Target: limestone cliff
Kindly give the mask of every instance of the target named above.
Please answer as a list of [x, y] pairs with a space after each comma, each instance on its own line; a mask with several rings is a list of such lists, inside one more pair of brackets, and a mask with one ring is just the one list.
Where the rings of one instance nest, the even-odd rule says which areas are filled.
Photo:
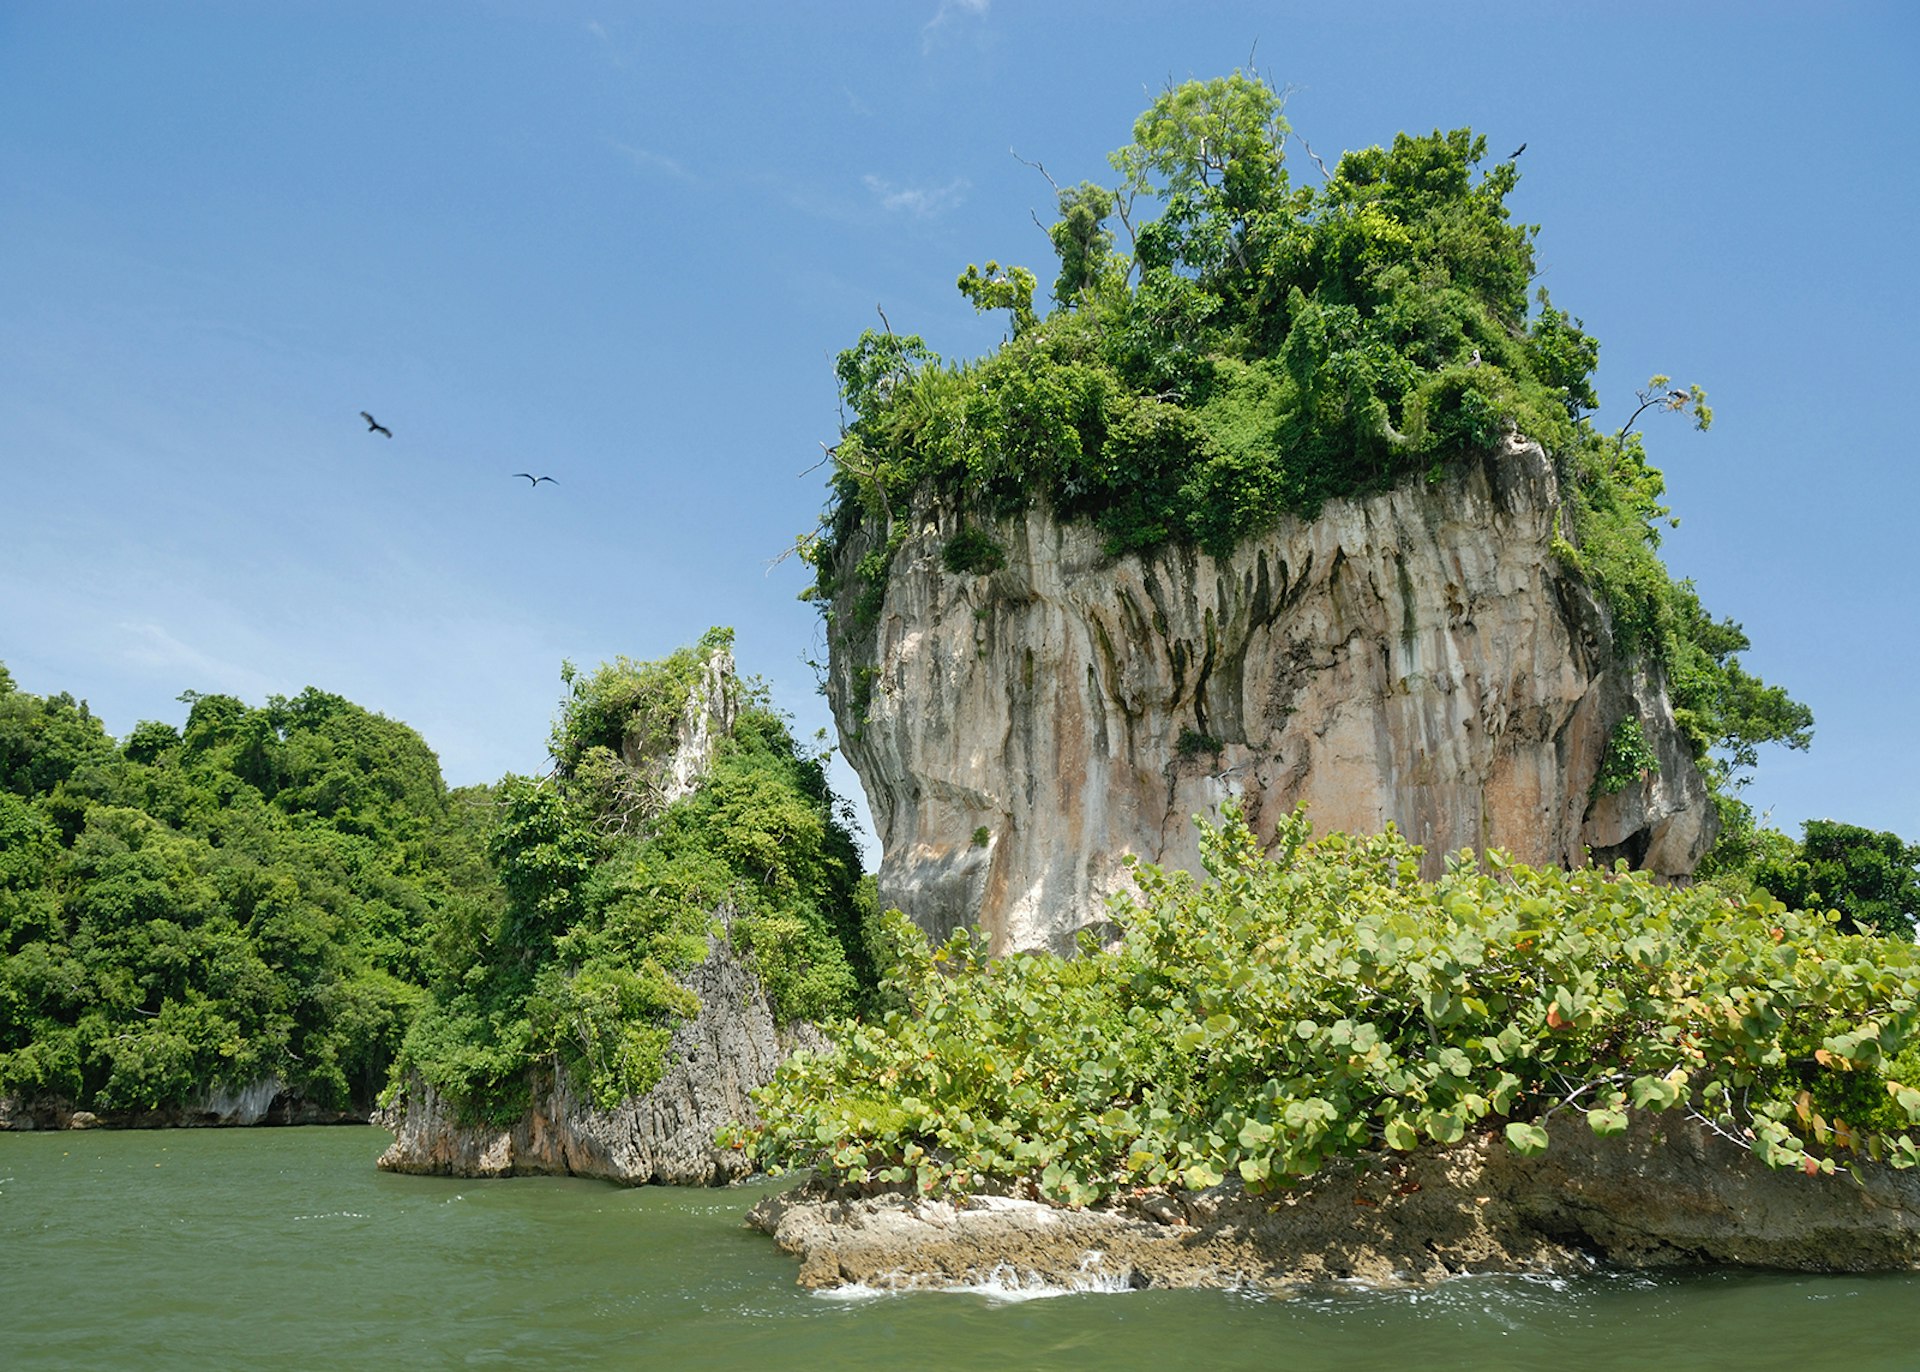
[[207, 1087], [195, 1098], [181, 1105], [98, 1111], [77, 1109], [69, 1099], [49, 1096], [28, 1099], [0, 1095], [0, 1131], [106, 1127], [114, 1128], [237, 1127], [264, 1125], [365, 1124], [373, 1106], [369, 1097], [340, 1108], [325, 1106], [296, 1094], [274, 1077], [264, 1077], [240, 1087]]
[[[380, 1168], [399, 1172], [484, 1177], [548, 1173], [598, 1177], [626, 1183], [723, 1184], [750, 1170], [744, 1154], [714, 1145], [721, 1127], [755, 1118], [749, 1092], [765, 1084], [793, 1048], [822, 1042], [808, 1024], [780, 1025], [765, 986], [731, 939], [735, 911], [725, 905], [713, 911], [705, 958], [675, 980], [698, 1001], [698, 1012], [674, 1025], [665, 1054], [666, 1074], [651, 1090], [608, 1109], [597, 1106], [554, 1058], [528, 1068], [531, 1103], [523, 1117], [502, 1127], [473, 1123], [416, 1074], [407, 1082], [397, 1102], [375, 1118], [397, 1136], [379, 1162]], [[686, 698], [659, 727], [626, 730], [613, 777], [603, 783], [612, 808], [602, 820], [643, 825], [701, 786], [714, 762], [716, 743], [733, 731], [743, 706], [731, 652], [719, 642], [697, 663], [686, 684]]]
[[[1218, 559], [1188, 548], [1110, 558], [1093, 528], [1056, 522], [1040, 509], [990, 527], [1006, 565], [984, 576], [946, 571], [940, 553], [960, 525], [951, 511], [924, 512], [893, 558], [877, 620], [857, 631], [853, 587], [836, 597], [828, 690], [846, 756], [863, 780], [883, 849], [879, 895], [936, 934], [977, 922], [1000, 948], [1071, 948], [1075, 931], [1100, 920], [1106, 895], [1126, 885], [1123, 856], [1197, 869], [1194, 817], [1237, 797], [1259, 830], [1300, 803], [1320, 830], [1378, 831], [1390, 821], [1425, 848], [1432, 869], [1459, 847], [1500, 847], [1531, 863], [1618, 859], [1668, 875], [1688, 874], [1712, 838], [1712, 810], [1655, 668], [1617, 653], [1606, 609], [1552, 551], [1565, 522], [1555, 467], [1538, 446], [1518, 439], [1429, 483], [1416, 480], [1371, 497], [1329, 502], [1314, 521], [1291, 519]], [[1659, 764], [1611, 795], [1594, 785], [1610, 736], [1626, 720], [1637, 720]], [[873, 531], [856, 531], [840, 555], [850, 566], [872, 547]]]
[[380, 1168], [398, 1172], [483, 1177], [529, 1174], [571, 1174], [637, 1184], [717, 1185], [737, 1179], [751, 1169], [743, 1153], [715, 1146], [715, 1134], [722, 1126], [755, 1118], [748, 1092], [764, 1084], [784, 1057], [798, 1045], [821, 1046], [817, 1035], [805, 1025], [781, 1031], [759, 980], [723, 937], [713, 938], [707, 958], [682, 980], [701, 1000], [699, 1015], [676, 1026], [668, 1053], [670, 1067], [664, 1079], [648, 1094], [605, 1111], [580, 1098], [557, 1066], [533, 1072], [533, 1104], [525, 1116], [507, 1128], [463, 1124], [449, 1106], [421, 1082], [411, 1083], [401, 1103], [379, 1120], [395, 1131], [395, 1143], [378, 1159]]

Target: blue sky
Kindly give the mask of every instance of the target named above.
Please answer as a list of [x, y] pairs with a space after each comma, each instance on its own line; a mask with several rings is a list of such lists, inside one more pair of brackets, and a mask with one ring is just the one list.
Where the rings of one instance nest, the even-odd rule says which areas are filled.
[[[799, 566], [769, 562], [813, 521], [824, 495], [818, 443], [837, 434], [831, 358], [885, 311], [948, 357], [979, 354], [1000, 336], [951, 285], [969, 261], [1028, 262], [1050, 279], [1047, 185], [1010, 148], [1067, 182], [1107, 177], [1106, 157], [1164, 83], [1253, 65], [1292, 92], [1287, 114], [1322, 158], [1414, 131], [1472, 125], [1501, 153], [1525, 142], [1515, 213], [1538, 225], [1543, 283], [1602, 340], [1602, 421], [1623, 419], [1650, 372], [1706, 386], [1719, 417], [1706, 436], [1673, 422], [1648, 434], [1683, 523], [1664, 547], [1671, 566], [1754, 639], [1746, 664], [1813, 706], [1818, 730], [1810, 753], [1768, 752], [1748, 795], [1784, 829], [1824, 815], [1920, 836], [1915, 547], [1920, 475], [1912, 434], [1920, 183], [1912, 158], [1920, 20], [1905, 4], [1162, 4], [935, 0], [787, 5], [117, 3], [0, 6], [0, 655], [24, 690], [82, 695], [118, 734], [142, 718], [182, 719], [181, 690], [230, 691], [252, 700], [316, 684], [416, 726], [456, 784], [541, 768], [563, 658], [659, 657], [717, 623], [738, 629], [738, 655], [809, 733], [829, 722], [806, 660], [824, 652]], [[365, 431], [363, 407], [393, 429], [391, 441]]]

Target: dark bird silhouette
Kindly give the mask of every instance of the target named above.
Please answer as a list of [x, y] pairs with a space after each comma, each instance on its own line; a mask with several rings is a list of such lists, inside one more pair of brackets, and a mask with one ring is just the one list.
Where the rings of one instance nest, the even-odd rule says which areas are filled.
[[1526, 149], [1528, 144], [1524, 142], [1510, 154], [1508, 160], [1511, 161], [1517, 159]]
[[523, 477], [529, 480], [532, 487], [537, 487], [538, 483], [545, 482], [558, 484], [556, 479], [545, 475], [537, 476], [524, 472], [516, 472], [514, 476]]
[[371, 414], [363, 410], [360, 414], [362, 418], [366, 420], [369, 427], [369, 432], [376, 432], [390, 439], [392, 435], [391, 430], [377, 422]]

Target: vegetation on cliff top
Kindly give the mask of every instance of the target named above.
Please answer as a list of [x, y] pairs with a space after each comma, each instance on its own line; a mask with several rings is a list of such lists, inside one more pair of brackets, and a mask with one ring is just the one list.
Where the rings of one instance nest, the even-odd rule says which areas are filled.
[[391, 1059], [421, 994], [424, 934], [434, 925], [470, 921], [492, 907], [495, 884], [484, 859], [485, 792], [447, 792], [433, 754], [412, 730], [315, 688], [253, 708], [228, 695], [193, 695], [185, 729], [143, 722], [116, 744], [81, 702], [20, 692], [0, 667], [0, 1094], [58, 1098], [104, 1113], [186, 1106], [211, 1087], [239, 1087], [270, 1076], [323, 1107], [367, 1103], [384, 1084]]
[[1740, 666], [1748, 641], [1737, 623], [1708, 616], [1689, 582], [1672, 580], [1658, 556], [1664, 486], [1634, 426], [1643, 413], [1678, 412], [1708, 426], [1704, 391], [1654, 377], [1629, 422], [1610, 434], [1593, 423], [1598, 342], [1534, 286], [1534, 227], [1513, 222], [1506, 201], [1519, 179], [1513, 160], [1486, 166], [1486, 140], [1465, 129], [1395, 137], [1391, 146], [1346, 153], [1318, 186], [1291, 179], [1281, 98], [1266, 82], [1238, 73], [1168, 88], [1135, 123], [1132, 142], [1111, 156], [1118, 184], [1056, 187], [1059, 218], [1048, 232], [1060, 265], [1045, 315], [1034, 304], [1037, 276], [1023, 267], [969, 266], [957, 285], [978, 308], [1008, 311], [1009, 335], [996, 352], [975, 361], [944, 364], [920, 336], [870, 329], [837, 360], [847, 421], [834, 453], [831, 495], [818, 538], [806, 545], [823, 599], [848, 589], [852, 620], [831, 626], [840, 644], [854, 648], [877, 611], [892, 556], [928, 501], [956, 510], [963, 524], [944, 560], [954, 573], [989, 574], [999, 563], [992, 522], [1037, 504], [1100, 529], [1114, 554], [1184, 543], [1219, 553], [1290, 514], [1312, 516], [1324, 501], [1443, 474], [1517, 432], [1539, 441], [1558, 461], [1574, 512], [1559, 552], [1610, 606], [1621, 649], [1648, 652], [1665, 666], [1679, 724], [1716, 781], [1736, 783], [1764, 741], [1806, 746], [1812, 714]]
[[822, 759], [800, 748], [760, 687], [720, 676], [738, 706], [730, 734], [715, 726], [713, 762], [692, 793], [665, 804], [661, 781], [691, 695], [733, 636], [716, 629], [698, 644], [652, 664], [620, 659], [587, 675], [564, 669], [571, 690], [553, 734], [554, 772], [541, 779], [507, 776], [497, 788], [499, 812], [489, 849], [506, 893], [501, 904], [437, 926], [432, 944], [431, 999], [405, 1040], [397, 1076], [413, 1071], [471, 1117], [509, 1118], [525, 1108], [528, 1068], [541, 1061], [563, 1064], [577, 1086], [603, 1107], [652, 1088], [668, 1065], [666, 1051], [674, 1024], [698, 1010], [697, 1000], [676, 979], [706, 955], [710, 935], [726, 933], [748, 956], [782, 1019], [820, 1019], [850, 1013], [876, 981], [871, 946], [872, 884], [863, 882], [849, 816], [827, 788]]
[[764, 1123], [740, 1140], [772, 1166], [816, 1166], [845, 1181], [947, 1193], [1014, 1189], [1081, 1205], [1138, 1185], [1203, 1188], [1236, 1176], [1258, 1193], [1311, 1174], [1331, 1157], [1449, 1143], [1492, 1130], [1523, 1154], [1544, 1150], [1558, 1129], [1625, 1130], [1630, 1111], [1681, 1111], [1772, 1165], [1828, 1174], [1865, 1157], [1908, 1168], [1920, 1160], [1920, 954], [1911, 943], [1843, 934], [1830, 917], [1786, 910], [1777, 901], [1660, 885], [1640, 874], [1536, 869], [1464, 853], [1433, 883], [1418, 879], [1418, 851], [1396, 835], [1311, 840], [1303, 817], [1282, 821], [1272, 859], [1236, 812], [1203, 836], [1207, 880], [1139, 866], [1140, 903], [1115, 902], [1120, 944], [1070, 959], [1030, 953], [990, 962], [964, 933], [936, 952], [919, 943], [897, 970], [891, 991], [907, 1008], [844, 1031], [830, 1054], [796, 1056], [758, 1097]]

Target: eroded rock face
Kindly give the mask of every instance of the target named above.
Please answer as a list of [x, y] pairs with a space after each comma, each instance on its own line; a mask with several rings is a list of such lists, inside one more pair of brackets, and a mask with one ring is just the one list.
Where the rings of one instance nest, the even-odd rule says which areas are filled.
[[1424, 1284], [1462, 1273], [1574, 1270], [1598, 1256], [1630, 1268], [1724, 1264], [1825, 1272], [1901, 1270], [1920, 1266], [1920, 1175], [1859, 1160], [1852, 1178], [1768, 1170], [1754, 1155], [1677, 1116], [1640, 1116], [1626, 1134], [1601, 1140], [1577, 1124], [1561, 1128], [1545, 1156], [1521, 1159], [1494, 1137], [1367, 1162], [1342, 1161], [1275, 1197], [1249, 1198], [1237, 1183], [1201, 1193], [1150, 1193], [1111, 1207], [1075, 1211], [1015, 1198], [985, 1197], [957, 1204], [898, 1196], [844, 1197], [813, 1187], [770, 1198], [755, 1208], [749, 1220], [801, 1260], [802, 1286], [946, 1287], [984, 1282], [1090, 1289], [1197, 1286], [1284, 1290], [1336, 1280]]
[[700, 998], [700, 1013], [675, 1027], [668, 1051], [669, 1070], [653, 1091], [606, 1111], [575, 1094], [563, 1071], [546, 1069], [532, 1073], [533, 1104], [510, 1129], [468, 1125], [433, 1090], [415, 1081], [397, 1106], [375, 1120], [396, 1132], [395, 1143], [378, 1159], [381, 1169], [406, 1173], [482, 1177], [534, 1174], [569, 1174], [634, 1184], [721, 1185], [750, 1171], [745, 1154], [716, 1146], [715, 1135], [723, 1125], [757, 1119], [748, 1093], [767, 1082], [780, 1062], [795, 1048], [824, 1046], [816, 1032], [804, 1025], [781, 1030], [759, 980], [723, 936], [712, 939], [707, 958], [681, 981]]
[[[1425, 848], [1431, 873], [1458, 847], [1500, 847], [1533, 864], [1627, 860], [1667, 876], [1688, 874], [1712, 839], [1712, 809], [1655, 671], [1615, 653], [1607, 612], [1551, 552], [1563, 509], [1553, 465], [1537, 445], [1518, 440], [1434, 484], [1417, 481], [1369, 498], [1328, 503], [1315, 521], [1290, 520], [1220, 559], [1187, 549], [1109, 558], [1091, 527], [1056, 523], [1040, 510], [991, 526], [1007, 565], [986, 576], [944, 571], [940, 552], [959, 524], [949, 512], [926, 517], [895, 555], [878, 621], [856, 635], [852, 589], [835, 601], [829, 689], [844, 752], [862, 779], [883, 847], [879, 895], [938, 936], [963, 923], [985, 927], [997, 948], [1072, 948], [1075, 931], [1100, 920], [1108, 894], [1127, 887], [1124, 855], [1197, 871], [1200, 856], [1192, 820], [1237, 797], [1258, 832], [1301, 803], [1318, 829], [1376, 832], [1391, 822]], [[1636, 718], [1660, 762], [1656, 771], [1610, 796], [1592, 792], [1614, 726]], [[843, 555], [865, 554], [857, 533]]]

